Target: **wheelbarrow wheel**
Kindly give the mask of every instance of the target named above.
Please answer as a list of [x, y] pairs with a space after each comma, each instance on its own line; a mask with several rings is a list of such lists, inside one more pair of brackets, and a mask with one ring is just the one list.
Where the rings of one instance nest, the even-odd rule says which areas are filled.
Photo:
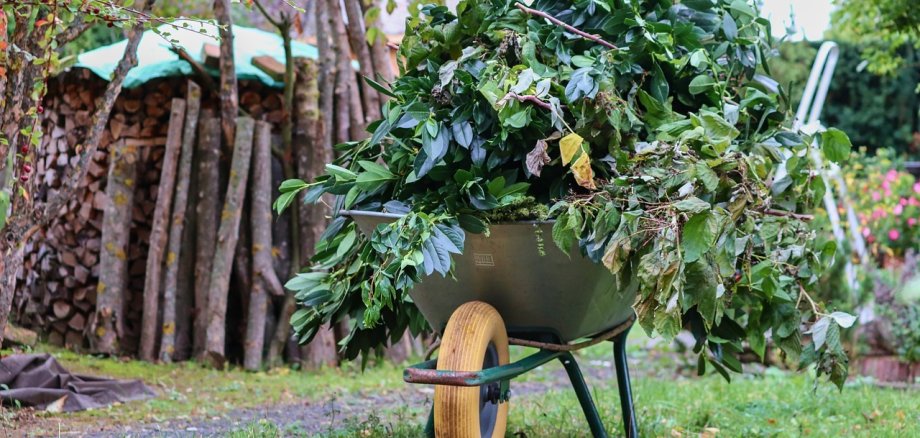
[[[476, 371], [509, 363], [508, 339], [504, 323], [498, 312], [491, 305], [478, 301], [462, 304], [451, 316], [443, 333], [437, 364], [437, 370]], [[435, 385], [434, 414], [436, 436], [446, 438], [503, 437], [505, 433], [509, 403], [498, 401], [499, 383], [475, 387]]]

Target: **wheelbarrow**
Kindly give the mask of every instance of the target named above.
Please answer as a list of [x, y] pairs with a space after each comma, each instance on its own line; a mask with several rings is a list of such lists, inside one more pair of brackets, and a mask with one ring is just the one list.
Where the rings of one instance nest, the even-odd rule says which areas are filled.
[[[586, 259], [577, 252], [569, 256], [552, 243], [552, 222], [547, 220], [491, 224], [489, 236], [467, 233], [463, 254], [454, 257], [454, 279], [434, 275], [426, 277], [409, 292], [410, 297], [441, 339], [438, 357], [409, 367], [403, 374], [407, 383], [436, 385], [434, 403], [425, 429], [427, 436], [450, 437], [503, 437], [505, 432], [511, 392], [510, 380], [557, 358], [564, 366], [594, 437], [607, 437], [606, 431], [572, 351], [612, 339], [625, 436], [638, 437], [626, 355], [626, 339], [635, 317], [632, 307], [638, 288], [635, 276], [628, 274], [629, 284], [616, 284], [614, 277], [604, 266]], [[395, 214], [360, 211], [342, 211], [343, 215], [351, 216], [363, 233], [370, 235], [378, 224], [396, 221], [400, 216]], [[509, 344], [536, 348], [537, 352], [514, 362], [509, 360]]]

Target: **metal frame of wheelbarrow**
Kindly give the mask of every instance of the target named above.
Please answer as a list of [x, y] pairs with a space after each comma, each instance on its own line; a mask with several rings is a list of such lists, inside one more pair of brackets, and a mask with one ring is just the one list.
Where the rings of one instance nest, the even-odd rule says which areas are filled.
[[[506, 402], [510, 395], [510, 380], [557, 358], [564, 366], [592, 433], [595, 438], [604, 438], [608, 436], [592, 396], [579, 367], [571, 352], [608, 340], [613, 340], [614, 359], [625, 434], [630, 438], [638, 437], [626, 352], [626, 339], [635, 319], [635, 315], [622, 324], [585, 342], [574, 344], [547, 343], [521, 339], [509, 338], [509, 344], [538, 348], [537, 352], [522, 359], [508, 364], [476, 371], [437, 370], [437, 360], [433, 359], [411, 366], [404, 371], [404, 381], [413, 384], [427, 384], [470, 387], [498, 384], [496, 398], [499, 402]], [[425, 429], [426, 436], [434, 437], [434, 407], [432, 406]]]

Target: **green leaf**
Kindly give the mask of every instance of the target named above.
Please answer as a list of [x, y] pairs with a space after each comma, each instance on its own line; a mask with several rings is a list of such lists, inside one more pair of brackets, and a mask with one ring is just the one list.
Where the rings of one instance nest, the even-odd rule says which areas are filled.
[[815, 350], [820, 350], [825, 343], [829, 327], [832, 320], [830, 317], [822, 317], [815, 323], [807, 333], [812, 334], [812, 340], [815, 346]]
[[0, 190], [0, 230], [3, 230], [6, 224], [7, 218], [7, 214], [10, 202], [10, 197], [8, 192], [4, 190]]
[[831, 128], [821, 133], [820, 140], [822, 150], [826, 158], [831, 161], [839, 164], [847, 161], [852, 145], [848, 136], [844, 132], [834, 128]]
[[474, 234], [480, 234], [485, 233], [488, 229], [487, 224], [477, 217], [475, 216], [464, 214], [458, 215], [458, 220], [461, 227], [465, 230]]
[[656, 63], [654, 67], [650, 88], [650, 93], [654, 98], [663, 103], [667, 103], [670, 89], [668, 82], [660, 66]]
[[354, 181], [358, 175], [350, 170], [334, 164], [327, 164], [325, 167], [326, 170], [330, 175], [335, 176], [336, 180], [342, 182]]
[[844, 328], [848, 328], [852, 327], [856, 320], [855, 316], [844, 312], [836, 311], [829, 315], [840, 327]]
[[387, 96], [396, 99], [397, 95], [387, 88], [378, 82], [368, 77], [364, 77], [365, 82], [377, 91]]
[[674, 204], [674, 206], [678, 211], [694, 214], [699, 213], [703, 211], [709, 210], [711, 206], [708, 202], [702, 200], [696, 197], [690, 197], [690, 198], [682, 200]]
[[729, 41], [733, 41], [737, 38], [738, 34], [738, 28], [736, 22], [730, 14], [726, 13], [723, 18], [722, 25], [722, 29], [726, 37]]
[[689, 89], [690, 93], [694, 95], [706, 92], [713, 88], [716, 84], [716, 82], [713, 78], [708, 75], [704, 74], [700, 74], [691, 81], [689, 85]]
[[[275, 201], [273, 206], [275, 211], [280, 215], [282, 213], [288, 208], [295, 198], [299, 191], [289, 191], [281, 194]], [[3, 205], [3, 197], [5, 194], [5, 192], [0, 192], [0, 207], [4, 206]], [[0, 213], [1, 214], [7, 210], [3, 209]]]
[[574, 229], [569, 226], [569, 217], [567, 213], [564, 213], [557, 218], [553, 226], [552, 233], [553, 241], [561, 251], [568, 255], [572, 253], [572, 248], [577, 241], [577, 235]]
[[756, 18], [757, 15], [753, 8], [750, 6], [746, 0], [734, 0], [730, 5], [730, 9], [747, 16], [751, 18]]
[[718, 188], [719, 178], [717, 174], [703, 161], [700, 161], [695, 163], [693, 167], [696, 178], [702, 183], [707, 192], [713, 192]]
[[681, 240], [685, 262], [689, 263], [697, 260], [712, 248], [718, 236], [719, 228], [719, 221], [717, 217], [710, 212], [704, 212], [696, 215], [690, 218], [684, 226]]
[[282, 182], [278, 190], [282, 193], [293, 191], [297, 191], [308, 186], [308, 184], [302, 180], [298, 179], [290, 179]]
[[383, 184], [389, 181], [395, 180], [397, 176], [391, 172], [385, 167], [376, 163], [368, 161], [359, 161], [358, 164], [366, 171], [359, 174], [356, 179], [356, 187], [366, 191], [371, 191]]

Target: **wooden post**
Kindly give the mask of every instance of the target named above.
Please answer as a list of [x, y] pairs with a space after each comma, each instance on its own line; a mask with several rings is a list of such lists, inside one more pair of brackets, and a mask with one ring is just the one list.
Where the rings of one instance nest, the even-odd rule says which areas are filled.
[[225, 362], [225, 321], [229, 283], [235, 249], [239, 232], [240, 212], [245, 196], [248, 179], [252, 146], [254, 120], [247, 117], [239, 117], [236, 122], [236, 140], [234, 146], [226, 198], [224, 203], [210, 278], [207, 315], [208, 319], [206, 342], [205, 359], [215, 368], [222, 368]]
[[210, 277], [216, 248], [219, 219], [220, 182], [220, 171], [219, 166], [221, 143], [220, 119], [214, 116], [209, 110], [205, 110], [202, 115], [198, 145], [198, 167], [197, 171], [198, 191], [196, 199], [197, 217], [194, 296], [193, 357], [199, 357], [205, 350], [207, 323], [208, 296], [210, 288]]
[[271, 173], [271, 125], [266, 122], [258, 122], [255, 129], [253, 157], [253, 167], [250, 197], [252, 235], [252, 258], [253, 262], [252, 287], [249, 304], [244, 354], [244, 369], [257, 372], [262, 367], [268, 298], [267, 291], [277, 295], [283, 294], [282, 287], [274, 272], [272, 264], [272, 219], [271, 200], [272, 196]]
[[[375, 74], [381, 76], [385, 82], [392, 82], [394, 78], [393, 64], [387, 39], [383, 31], [379, 31], [377, 36], [371, 44], [371, 51], [373, 63], [373, 70]], [[375, 0], [362, 0], [362, 8], [365, 14], [372, 8], [379, 6]], [[366, 29], [379, 26], [379, 18], [364, 23]], [[387, 97], [381, 94], [381, 102], [386, 101]]]
[[[374, 65], [366, 37], [367, 33], [364, 24], [364, 13], [359, 0], [344, 0], [345, 9], [349, 23], [346, 28], [351, 48], [359, 63], [360, 72], [362, 76], [374, 79]], [[360, 88], [366, 122], [380, 119], [380, 108], [381, 100], [380, 93], [370, 86], [364, 81], [360, 81]]]
[[[296, 112], [298, 122], [297, 141], [294, 148], [297, 176], [310, 182], [323, 173], [325, 164], [331, 162], [333, 155], [331, 148], [322, 147], [321, 139], [323, 135], [324, 127], [318, 113], [318, 100], [317, 68], [315, 63], [309, 60], [299, 60], [297, 67], [304, 73], [298, 76], [304, 78], [298, 90]], [[315, 246], [325, 229], [328, 211], [324, 203], [308, 205], [300, 201], [298, 205], [299, 224], [297, 248], [301, 264], [308, 264], [315, 251]], [[317, 368], [324, 365], [333, 366], [337, 364], [337, 353], [334, 332], [327, 326], [323, 326], [318, 332], [311, 343], [303, 347], [302, 361], [306, 368]], [[289, 324], [290, 314], [282, 321]]]
[[[99, 278], [96, 290], [96, 313], [90, 336], [92, 352], [110, 355], [118, 354], [120, 348], [119, 341], [124, 332], [124, 298], [126, 294], [128, 267], [128, 248], [132, 217], [134, 194], [137, 170], [137, 149], [132, 146], [125, 146], [123, 142], [112, 144], [109, 165], [109, 170], [106, 188], [107, 207], [103, 219], [99, 268]], [[69, 307], [66, 313], [70, 313]]]
[[[331, 53], [335, 57], [337, 71], [333, 91], [335, 98], [335, 120], [334, 124], [335, 134], [334, 139], [336, 143], [343, 143], [360, 137], [364, 124], [363, 117], [357, 115], [361, 110], [360, 96], [355, 99], [352, 92], [355, 87], [355, 74], [351, 64], [350, 50], [342, 17], [339, 0], [325, 0], [327, 25], [326, 29], [330, 31]], [[358, 108], [353, 108], [357, 102]]]
[[[335, 54], [330, 44], [331, 29], [327, 18], [328, 10], [325, 0], [316, 1], [315, 20], [319, 68], [318, 77], [318, 83], [327, 84], [334, 84], [336, 76], [336, 69]], [[318, 144], [324, 148], [332, 148], [334, 144], [334, 110], [335, 94], [328, 89], [323, 93], [319, 94], [319, 111], [318, 118], [324, 128]]]
[[175, 186], [177, 161], [182, 145], [182, 134], [186, 105], [183, 99], [172, 99], [170, 122], [168, 126], [167, 141], [158, 189], [157, 199], [149, 241], [148, 257], [146, 263], [145, 284], [143, 298], [143, 311], [139, 357], [143, 360], [152, 362], [155, 358], [155, 352], [159, 311], [159, 301], [162, 277], [163, 257], [163, 250], [166, 245], [169, 216], [172, 208], [173, 190]]
[[187, 105], [175, 191], [169, 235], [166, 259], [166, 270], [164, 283], [162, 335], [159, 358], [165, 362], [172, 362], [175, 350], [176, 328], [176, 299], [178, 286], [179, 258], [182, 242], [189, 191], [193, 153], [200, 107], [201, 88], [192, 81], [188, 81], [187, 92]]

